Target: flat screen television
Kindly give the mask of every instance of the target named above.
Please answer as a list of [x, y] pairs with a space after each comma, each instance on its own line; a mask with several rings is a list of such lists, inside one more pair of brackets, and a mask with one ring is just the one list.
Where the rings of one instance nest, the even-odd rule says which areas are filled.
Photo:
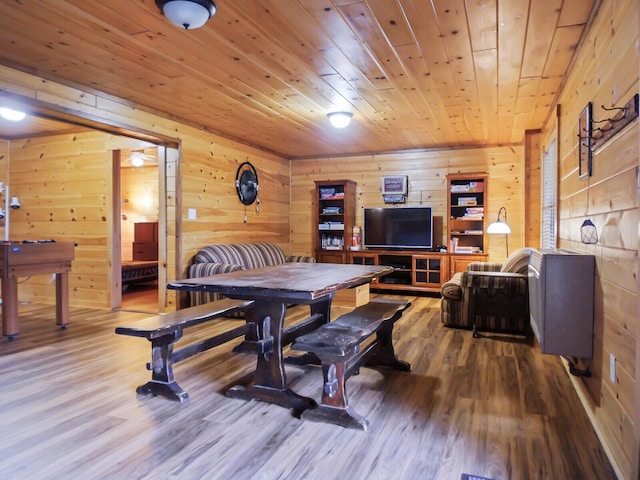
[[429, 249], [433, 247], [433, 216], [431, 207], [402, 207], [398, 208], [364, 208], [363, 244], [365, 248], [390, 249]]

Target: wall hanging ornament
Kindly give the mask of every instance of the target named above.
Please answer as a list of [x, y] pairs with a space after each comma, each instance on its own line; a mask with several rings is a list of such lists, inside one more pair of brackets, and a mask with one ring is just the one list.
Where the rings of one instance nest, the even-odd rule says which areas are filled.
[[259, 184], [257, 172], [254, 166], [250, 162], [246, 161], [239, 165], [236, 175], [236, 179], [235, 183], [238, 196], [242, 204], [245, 205], [245, 209], [244, 222], [247, 223], [246, 206], [250, 205], [256, 202], [256, 214], [260, 213], [259, 204], [260, 206], [260, 201], [258, 198]]
[[587, 244], [596, 244], [598, 241], [597, 228], [590, 219], [586, 219], [583, 223], [581, 227], [581, 239], [582, 243]]

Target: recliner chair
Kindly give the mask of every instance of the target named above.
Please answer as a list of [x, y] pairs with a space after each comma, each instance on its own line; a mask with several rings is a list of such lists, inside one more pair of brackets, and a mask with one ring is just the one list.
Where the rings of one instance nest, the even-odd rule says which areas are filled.
[[521, 248], [508, 257], [504, 263], [492, 262], [472, 262], [465, 272], [459, 272], [441, 286], [441, 319], [445, 326], [450, 327], [472, 329], [475, 337], [477, 330], [529, 334], [529, 314], [527, 272], [531, 248]]

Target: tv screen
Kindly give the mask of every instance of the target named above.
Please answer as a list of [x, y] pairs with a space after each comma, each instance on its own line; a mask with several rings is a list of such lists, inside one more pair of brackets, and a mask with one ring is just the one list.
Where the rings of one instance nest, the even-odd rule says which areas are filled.
[[408, 249], [422, 249], [433, 248], [433, 220], [431, 207], [404, 207], [402, 208], [364, 208], [364, 243], [365, 248]]

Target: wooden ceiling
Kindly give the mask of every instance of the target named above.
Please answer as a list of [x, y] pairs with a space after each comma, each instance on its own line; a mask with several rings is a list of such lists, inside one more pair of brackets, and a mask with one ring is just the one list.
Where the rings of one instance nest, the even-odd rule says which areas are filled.
[[[487, 146], [522, 143], [525, 131], [542, 128], [584, 28], [598, 0], [216, 0], [218, 11], [203, 28], [187, 31], [175, 27], [160, 13], [153, 0], [5, 0], [0, 6], [0, 63], [62, 83], [116, 96], [136, 106], [291, 158], [440, 147]], [[353, 112], [352, 124], [342, 131], [330, 127], [326, 114], [337, 109]]]

